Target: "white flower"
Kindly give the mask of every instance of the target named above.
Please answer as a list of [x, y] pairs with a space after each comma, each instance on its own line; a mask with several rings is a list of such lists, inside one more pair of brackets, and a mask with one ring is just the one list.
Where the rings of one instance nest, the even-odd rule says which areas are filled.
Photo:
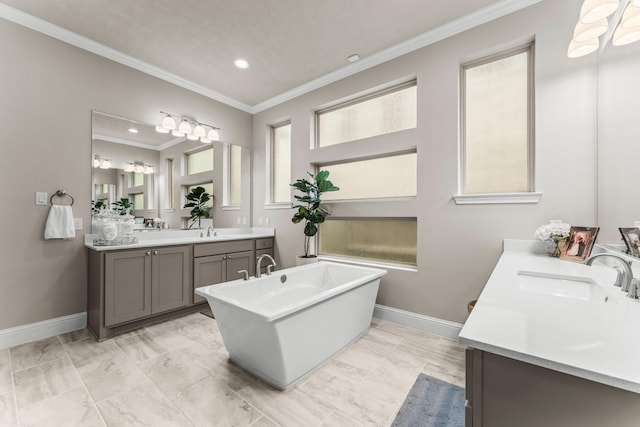
[[564, 239], [569, 237], [570, 231], [571, 226], [569, 224], [560, 222], [553, 222], [541, 226], [536, 229], [535, 234], [538, 239], [543, 241], [551, 239], [558, 240]]

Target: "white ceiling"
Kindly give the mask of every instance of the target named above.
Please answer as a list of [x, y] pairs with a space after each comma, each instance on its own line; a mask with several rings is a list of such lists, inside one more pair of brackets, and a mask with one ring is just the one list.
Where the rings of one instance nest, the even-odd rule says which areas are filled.
[[[535, 3], [542, 0], [205, 0], [160, 1], [154, 0], [0, 0], [0, 16], [131, 66], [246, 111], [256, 112], [300, 94], [472, 27]], [[240, 57], [250, 62], [247, 70], [237, 69], [232, 62]], [[354, 52], [360, 55], [361, 61], [350, 64], [346, 58]]]

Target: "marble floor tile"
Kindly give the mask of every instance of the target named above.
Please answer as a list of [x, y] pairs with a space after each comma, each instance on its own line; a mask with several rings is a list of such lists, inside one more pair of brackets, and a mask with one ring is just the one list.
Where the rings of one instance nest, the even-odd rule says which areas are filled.
[[139, 334], [132, 335], [124, 339], [115, 341], [117, 345], [121, 348], [124, 353], [137, 363], [146, 361], [159, 356], [168, 352], [169, 350], [163, 347], [156, 342], [152, 333], [145, 331]]
[[279, 391], [262, 382], [257, 382], [252, 385], [245, 387], [238, 391], [238, 394], [252, 405], [256, 407], [279, 425], [283, 427], [316, 426], [321, 424], [327, 416], [331, 413], [333, 408], [308, 394], [295, 387], [287, 391]]
[[20, 423], [21, 427], [40, 427], [44, 426], [51, 427], [105, 427], [105, 423], [96, 408], [93, 402], [83, 387], [79, 387], [49, 399], [37, 403], [28, 407], [24, 408], [19, 411]]
[[91, 338], [93, 340], [93, 336], [90, 331], [86, 328], [59, 335], [60, 341], [64, 344]]
[[66, 356], [66, 354], [60, 341], [57, 336], [19, 345], [11, 348], [10, 353], [12, 361], [12, 368], [14, 372], [28, 368]]
[[144, 426], [163, 427], [192, 427], [192, 425], [164, 394], [152, 383], [148, 383], [126, 391], [96, 404], [103, 418], [109, 427], [140, 427]]
[[391, 347], [395, 347], [404, 339], [401, 336], [388, 332], [383, 329], [377, 328], [370, 328], [364, 336], [369, 339], [378, 343], [386, 345]]
[[364, 424], [356, 420], [337, 410], [336, 410], [329, 415], [329, 416], [321, 425], [321, 427], [363, 427]]
[[278, 424], [266, 416], [262, 415], [264, 416], [261, 417], [253, 423], [252, 423], [250, 427], [279, 427]]
[[80, 368], [85, 365], [110, 356], [121, 351], [114, 341], [108, 340], [100, 342], [96, 342], [93, 338], [70, 342], [64, 345], [64, 347], [76, 368]]
[[58, 395], [68, 391], [82, 386], [82, 382], [72, 363], [71, 363], [66, 356], [61, 358], [19, 371], [14, 373], [15, 389], [17, 404], [18, 408], [20, 409], [38, 402]]
[[174, 403], [196, 427], [221, 426], [249, 426], [255, 421], [262, 417], [262, 413], [256, 408], [251, 405], [222, 383], [210, 377], [208, 377], [186, 389], [178, 395]]
[[175, 350], [153, 359], [151, 359], [139, 365], [149, 379], [173, 401], [178, 395], [178, 394], [198, 382], [209, 376], [209, 372], [197, 364], [192, 362], [189, 358], [179, 350]]
[[109, 398], [123, 391], [131, 389], [148, 382], [148, 378], [140, 368], [120, 350], [106, 357], [90, 362], [77, 369], [79, 374], [95, 402], [99, 402]]
[[10, 349], [0, 349], [0, 395], [13, 392], [13, 385], [12, 370], [10, 354]]
[[3, 394], [0, 394], [0, 426], [7, 427], [18, 427], [19, 425], [17, 415], [14, 393], [7, 393]]

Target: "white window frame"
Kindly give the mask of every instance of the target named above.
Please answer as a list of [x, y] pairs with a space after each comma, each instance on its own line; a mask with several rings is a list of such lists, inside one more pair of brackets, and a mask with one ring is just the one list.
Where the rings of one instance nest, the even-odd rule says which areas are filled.
[[[452, 197], [457, 205], [475, 204], [508, 204], [539, 203], [543, 193], [535, 191], [535, 105], [535, 76], [534, 71], [535, 67], [534, 52], [535, 43], [532, 41], [525, 44], [461, 64], [460, 69], [460, 108], [459, 112], [460, 120], [460, 130], [458, 165], [458, 193]], [[464, 189], [466, 160], [465, 155], [466, 128], [465, 113], [465, 99], [466, 91], [465, 70], [519, 54], [528, 52], [528, 128], [527, 132], [528, 170], [528, 182], [529, 190], [525, 192], [507, 193], [466, 194]]]
[[[272, 124], [267, 127], [265, 158], [265, 174], [267, 178], [265, 184], [265, 202], [264, 209], [290, 209], [292, 206], [292, 192], [290, 192], [290, 200], [283, 202], [274, 202], [274, 156], [275, 142], [274, 133], [277, 128], [288, 125], [292, 126], [291, 119], [284, 119]], [[290, 146], [292, 147], [292, 142]]]

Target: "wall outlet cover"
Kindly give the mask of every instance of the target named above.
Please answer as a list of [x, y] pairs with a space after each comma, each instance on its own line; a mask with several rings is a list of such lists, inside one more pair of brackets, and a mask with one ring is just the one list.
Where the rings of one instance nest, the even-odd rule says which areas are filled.
[[74, 218], [74, 229], [77, 230], [82, 230], [83, 228], [83, 219], [81, 218]]
[[35, 195], [35, 204], [38, 205], [47, 205], [48, 203], [48, 193], [46, 192], [36, 192]]

